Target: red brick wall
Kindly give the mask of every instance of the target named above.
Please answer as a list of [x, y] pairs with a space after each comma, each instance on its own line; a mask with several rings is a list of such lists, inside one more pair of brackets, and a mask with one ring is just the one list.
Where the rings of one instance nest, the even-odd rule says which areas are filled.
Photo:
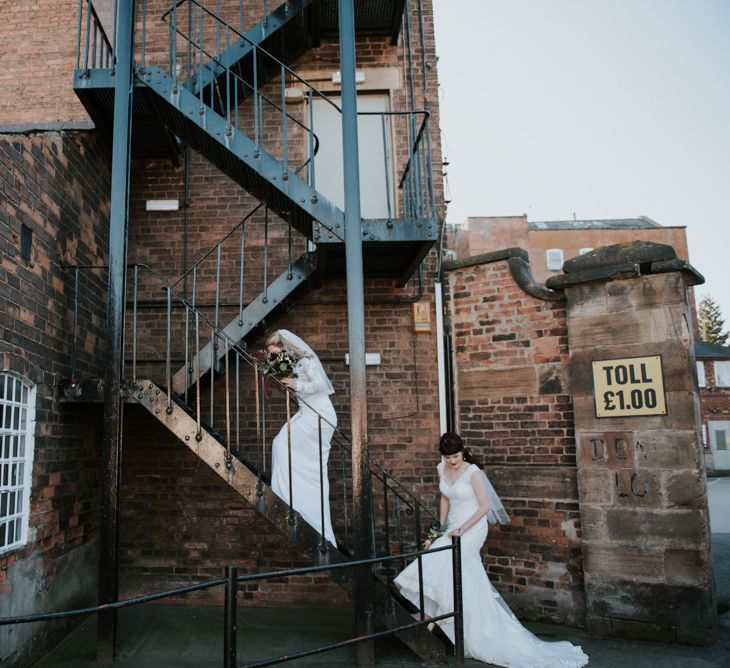
[[523, 292], [512, 277], [506, 258], [492, 262], [468, 266], [449, 265], [449, 304], [455, 356], [458, 430], [485, 466], [512, 519], [511, 525], [493, 527], [483, 555], [494, 585], [520, 613], [526, 617], [581, 624], [583, 609], [580, 527], [575, 478], [575, 446], [572, 405], [567, 384], [566, 368], [568, 348], [564, 303], [537, 300]]
[[72, 89], [73, 69], [75, 65], [78, 10], [78, 0], [39, 0], [35, 2], [4, 3], [0, 41], [3, 45], [3, 66], [0, 72], [0, 86], [3, 91], [0, 101], [0, 124], [31, 124], [85, 120], [89, 117]]
[[[62, 269], [61, 263], [99, 264], [106, 260], [109, 177], [99, 143], [89, 134], [47, 133], [48, 134], [0, 136], [0, 237], [3, 247], [0, 263], [0, 368], [18, 373], [36, 385], [36, 428], [28, 544], [0, 557], [0, 615], [10, 613], [7, 606], [33, 604], [31, 608], [13, 609], [15, 614], [66, 608], [93, 599], [94, 593], [82, 576], [70, 581], [66, 575], [74, 563], [86, 565], [95, 550], [99, 497], [98, 481], [100, 420], [91, 414], [60, 404], [60, 384], [71, 376], [74, 287], [74, 272]], [[103, 278], [88, 271], [79, 277], [85, 292], [79, 302], [78, 370], [85, 375], [101, 375], [105, 342], [104, 329]], [[17, 649], [31, 633], [40, 647], [51, 629], [27, 626], [15, 628], [13, 636], [1, 641], [0, 660]], [[21, 225], [31, 228], [33, 238], [29, 262], [20, 256]], [[35, 573], [29, 598], [27, 572]]]

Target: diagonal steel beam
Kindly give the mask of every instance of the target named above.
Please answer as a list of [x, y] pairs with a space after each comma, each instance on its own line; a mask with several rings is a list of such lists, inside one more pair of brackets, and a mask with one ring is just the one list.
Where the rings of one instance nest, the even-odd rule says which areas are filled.
[[[238, 315], [225, 326], [222, 332], [233, 341], [240, 342], [268, 315], [281, 306], [292, 293], [305, 283], [315, 270], [316, 266], [313, 260], [306, 254], [292, 264], [291, 273], [288, 268], [274, 280], [265, 293], [260, 294]], [[181, 394], [192, 385], [197, 374], [197, 366], [199, 363], [201, 376], [209, 372], [212, 365], [225, 356], [225, 349], [224, 345], [215, 346], [210, 342], [192, 358], [188, 368], [183, 367], [175, 373], [172, 383], [173, 391]]]

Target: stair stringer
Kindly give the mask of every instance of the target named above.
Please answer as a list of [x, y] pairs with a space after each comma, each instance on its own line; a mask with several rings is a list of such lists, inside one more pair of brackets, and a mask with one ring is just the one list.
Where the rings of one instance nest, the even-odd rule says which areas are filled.
[[[224, 328], [222, 333], [232, 341], [240, 342], [267, 316], [282, 305], [315, 271], [316, 265], [306, 253], [296, 261], [276, 278], [268, 288], [266, 294], [261, 293], [247, 305], [240, 316], [235, 316]], [[209, 371], [212, 365], [224, 357], [226, 350], [220, 341], [215, 347], [211, 341], [202, 348], [190, 361], [189, 367], [182, 366], [173, 377], [172, 385], [174, 393], [181, 394], [191, 386], [197, 374], [196, 364], [200, 364], [200, 373], [201, 377]]]
[[[325, 540], [296, 512], [290, 513], [288, 505], [274, 493], [269, 486], [259, 480], [257, 475], [235, 457], [231, 457], [230, 466], [226, 465], [227, 453], [222, 444], [205, 430], [201, 428], [200, 441], [197, 437], [197, 422], [180, 406], [173, 401], [168, 410], [166, 393], [150, 379], [138, 379], [130, 394], [131, 398], [142, 406], [231, 487], [301, 552], [308, 555], [314, 563], [319, 565], [340, 563], [349, 560], [348, 556]], [[384, 627], [413, 623], [413, 617], [392, 594], [385, 583], [375, 576], [374, 581], [376, 603], [375, 620]], [[439, 664], [444, 662], [444, 644], [425, 628], [403, 630], [394, 635], [427, 663]], [[352, 595], [352, 573], [350, 569], [336, 569], [327, 572], [331, 579]]]
[[[218, 81], [221, 94], [225, 94], [226, 89], [224, 84], [226, 69], [233, 70], [239, 67], [241, 61], [252, 53], [254, 46], [262, 48], [264, 43], [286, 27], [289, 22], [299, 16], [315, 0], [286, 0], [252, 28], [245, 33], [245, 38], [239, 38], [216, 56], [216, 62], [210, 61], [202, 67], [202, 80], [193, 82], [189, 80], [185, 82], [185, 87], [192, 90], [197, 96], [200, 92], [201, 84], [204, 91], [209, 87], [213, 78]], [[260, 87], [266, 83], [265, 76], [258, 81]], [[211, 100], [206, 100], [209, 105]]]

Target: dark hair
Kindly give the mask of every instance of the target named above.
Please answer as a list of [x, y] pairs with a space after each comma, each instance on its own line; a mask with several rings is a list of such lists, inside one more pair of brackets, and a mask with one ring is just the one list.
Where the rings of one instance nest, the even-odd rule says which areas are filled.
[[471, 452], [469, 448], [465, 446], [462, 438], [454, 432], [446, 432], [441, 437], [439, 445], [439, 451], [441, 455], [452, 455], [462, 451], [464, 460], [471, 464], [479, 465], [476, 459]]

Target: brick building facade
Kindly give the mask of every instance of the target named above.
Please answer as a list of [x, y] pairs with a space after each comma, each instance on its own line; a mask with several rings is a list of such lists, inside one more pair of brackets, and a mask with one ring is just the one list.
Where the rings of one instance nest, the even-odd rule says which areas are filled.
[[[18, 378], [35, 391], [35, 441], [30, 486], [27, 540], [19, 547], [0, 552], [1, 617], [92, 604], [97, 598], [102, 406], [98, 403], [74, 404], [104, 373], [111, 146], [108, 128], [95, 126], [73, 86], [74, 68], [99, 68], [100, 61], [77, 54], [77, 28], [80, 20], [82, 52], [88, 3], [79, 18], [77, 2], [41, 2], [4, 13], [2, 32], [12, 60], [0, 108], [0, 235], [3, 240], [0, 286], [4, 306], [1, 351], [3, 378]], [[294, 548], [259, 514], [151, 416], [128, 403], [125, 409], [120, 518], [120, 597], [217, 578], [231, 562], [247, 573], [311, 564], [311, 558]], [[245, 217], [246, 257], [242, 292], [238, 288], [240, 237], [221, 245], [221, 263], [216, 267], [216, 252], [197, 266], [196, 300], [201, 314], [227, 323], [240, 300], [252, 302], [270, 280], [286, 270], [290, 243], [296, 258], [308, 252], [307, 241], [271, 210], [251, 212], [261, 203], [195, 149], [182, 147], [173, 157], [134, 158], [131, 170], [127, 300], [133, 295], [134, 265], [145, 265], [173, 283]], [[433, 320], [434, 251], [402, 286], [390, 278], [365, 279], [366, 348], [381, 355], [380, 366], [368, 367], [369, 443], [372, 457], [420, 495], [433, 500], [438, 414], [434, 332], [413, 334], [412, 303], [428, 302]], [[384, 97], [391, 111], [429, 107], [432, 128], [438, 128], [436, 63], [431, 2], [410, 3], [410, 15], [397, 17], [394, 35], [357, 37], [358, 95]], [[335, 387], [334, 403], [343, 433], [349, 429], [349, 391], [346, 286], [341, 277], [321, 276], [261, 330], [250, 350], [262, 348], [265, 332], [283, 326], [303, 336], [318, 353]], [[139, 268], [137, 337], [131, 336], [131, 303], [126, 341], [128, 370], [135, 347], [135, 374], [162, 382], [165, 378], [165, 293], [146, 270]], [[348, 595], [324, 575], [252, 584], [241, 596], [251, 605], [347, 605]], [[338, 95], [339, 46], [331, 32], [291, 64], [292, 72], [309, 80], [326, 95]], [[0, 658], [24, 665], [62, 630], [63, 623], [0, 628]], [[410, 157], [408, 121], [397, 115], [387, 119], [394, 189]], [[159, 19], [172, 3], [148, 2], [146, 66], [165, 64], [166, 53], [153, 45], [167, 40], [167, 27]], [[253, 388], [241, 386], [241, 453], [257, 451]], [[280, 118], [273, 106], [261, 106], [262, 139], [281, 156]], [[94, 45], [103, 43], [99, 25], [112, 35], [112, 2], [95, 2], [96, 15], [89, 18]], [[265, 440], [269, 443], [286, 417], [282, 399], [274, 394], [270, 402]], [[290, 116], [306, 119], [306, 98], [295, 91], [301, 84], [292, 73], [287, 82]], [[307, 138], [291, 121], [289, 164], [307, 161]], [[262, 21], [265, 3], [244, 3], [246, 27]], [[147, 211], [148, 200], [176, 200], [181, 204], [175, 212]], [[239, 2], [222, 2], [224, 19], [237, 22]], [[220, 588], [189, 597], [195, 601], [222, 602]], [[241, 102], [241, 124], [254, 124], [251, 101]], [[431, 160], [440, 164], [439, 135], [431, 132]], [[410, 58], [399, 26], [408, 23], [413, 41]], [[438, 215], [443, 217], [442, 183], [433, 182]], [[173, 353], [178, 364], [184, 359], [182, 336], [174, 338]], [[260, 90], [274, 99], [282, 83], [274, 79]], [[393, 194], [393, 217], [404, 216], [402, 197]], [[178, 286], [190, 297], [193, 281], [189, 274]], [[23, 258], [28, 231], [32, 237], [30, 259]], [[133, 137], [146, 131], [137, 119], [133, 121]], [[217, 378], [215, 392], [223, 395], [225, 382]], [[142, 3], [138, 3], [138, 31], [142, 26]], [[331, 465], [345, 465], [333, 454]]]
[[520, 247], [527, 251], [531, 269], [536, 280], [543, 283], [550, 277], [560, 274], [564, 262], [596, 248], [639, 240], [670, 245], [675, 249], [679, 257], [689, 259], [685, 227], [665, 227], [645, 216], [626, 219], [587, 219], [560, 221], [528, 221], [527, 215], [496, 217], [469, 217], [463, 225], [454, 226], [451, 232], [452, 240], [451, 245], [458, 258], [473, 257], [499, 248]]
[[723, 473], [730, 470], [730, 383], [730, 347], [699, 342], [695, 345], [702, 425], [702, 434], [708, 471]]

